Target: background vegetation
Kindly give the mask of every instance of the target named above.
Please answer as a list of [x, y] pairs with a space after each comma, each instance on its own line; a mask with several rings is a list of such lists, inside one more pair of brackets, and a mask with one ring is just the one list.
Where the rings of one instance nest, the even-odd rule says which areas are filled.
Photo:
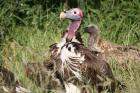
[[[0, 63], [4, 66], [10, 70], [14, 72], [18, 79], [22, 81], [26, 87], [30, 89], [35, 93], [42, 93], [40, 88], [36, 88], [34, 84], [24, 76], [23, 65], [29, 62], [41, 62], [48, 58], [48, 49], [49, 45], [60, 41], [61, 37], [61, 33], [67, 28], [68, 22], [59, 20], [59, 14], [63, 9], [63, 0], [0, 0]], [[115, 43], [132, 46], [137, 46], [139, 49], [140, 47], [140, 1], [138, 0], [77, 0], [79, 1], [72, 0], [70, 4], [71, 7], [75, 7], [77, 6], [84, 10], [84, 20], [81, 26], [80, 30], [85, 43], [87, 42], [87, 35], [82, 32], [84, 27], [91, 23], [97, 24], [100, 27], [102, 36], [104, 39], [109, 40]], [[117, 79], [122, 80], [127, 84], [127, 88], [123, 93], [139, 93], [140, 89], [140, 65], [137, 65], [133, 62], [128, 62], [127, 68], [119, 65], [115, 62], [109, 62], [113, 69], [113, 72]]]

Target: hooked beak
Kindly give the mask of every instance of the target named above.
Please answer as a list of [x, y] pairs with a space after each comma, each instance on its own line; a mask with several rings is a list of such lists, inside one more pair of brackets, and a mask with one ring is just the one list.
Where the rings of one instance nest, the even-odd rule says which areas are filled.
[[61, 12], [60, 15], [60, 20], [67, 18], [66, 17], [66, 13], [65, 12]]

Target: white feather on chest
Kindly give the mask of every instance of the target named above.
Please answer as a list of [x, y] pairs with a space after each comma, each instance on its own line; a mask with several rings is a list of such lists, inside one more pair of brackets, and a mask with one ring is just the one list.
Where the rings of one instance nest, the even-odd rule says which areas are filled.
[[63, 75], [64, 73], [64, 68], [66, 68], [70, 70], [77, 78], [81, 80], [81, 77], [79, 64], [82, 64], [85, 59], [84, 60], [84, 55], [81, 55], [81, 53], [76, 53], [75, 51], [75, 47], [71, 44], [73, 43], [67, 43], [66, 45], [62, 47], [60, 54], [60, 58], [62, 62], [62, 67], [61, 68]]

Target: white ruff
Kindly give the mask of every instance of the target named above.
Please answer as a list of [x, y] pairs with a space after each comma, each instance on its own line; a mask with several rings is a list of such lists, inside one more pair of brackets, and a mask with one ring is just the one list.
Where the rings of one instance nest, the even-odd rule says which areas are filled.
[[65, 84], [66, 93], [81, 93], [80, 88], [79, 88], [73, 84], [71, 83], [67, 83], [69, 84]]
[[[81, 65], [85, 59], [83, 58], [85, 57], [80, 54], [82, 53], [75, 53], [75, 46], [74, 48], [72, 44], [68, 44], [67, 48], [65, 45], [61, 50], [60, 57], [61, 61], [62, 59], [62, 64], [61, 71], [62, 69], [62, 74], [64, 74], [64, 69], [65, 67], [71, 71], [79, 80], [83, 80], [81, 79], [80, 68], [78, 67], [80, 63]], [[73, 61], [70, 59], [73, 59], [77, 61]], [[69, 51], [68, 48], [72, 49]]]

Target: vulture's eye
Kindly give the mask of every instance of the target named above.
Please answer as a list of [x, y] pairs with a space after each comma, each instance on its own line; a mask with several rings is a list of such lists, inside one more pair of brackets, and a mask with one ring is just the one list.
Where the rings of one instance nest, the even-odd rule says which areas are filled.
[[75, 12], [74, 10], [74, 14], [77, 14], [76, 10]]

